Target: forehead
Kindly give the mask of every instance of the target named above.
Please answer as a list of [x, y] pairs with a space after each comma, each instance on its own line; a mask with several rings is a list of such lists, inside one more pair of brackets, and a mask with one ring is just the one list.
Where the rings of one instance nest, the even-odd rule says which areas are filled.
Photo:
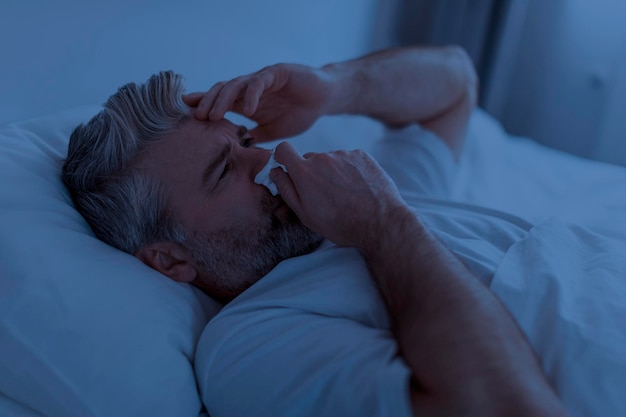
[[194, 118], [184, 122], [176, 129], [142, 151], [138, 158], [137, 166], [141, 169], [157, 175], [163, 179], [171, 178], [173, 173], [183, 170], [186, 171], [215, 154], [230, 140], [238, 137], [242, 133], [242, 128], [225, 119], [215, 122], [199, 121]]
[[195, 119], [191, 119], [184, 122], [175, 130], [164, 137], [156, 143], [153, 147], [156, 152], [161, 152], [172, 155], [187, 154], [192, 155], [199, 151], [215, 149], [225, 141], [237, 136], [239, 127], [224, 119], [216, 122], [206, 121], [199, 121]]

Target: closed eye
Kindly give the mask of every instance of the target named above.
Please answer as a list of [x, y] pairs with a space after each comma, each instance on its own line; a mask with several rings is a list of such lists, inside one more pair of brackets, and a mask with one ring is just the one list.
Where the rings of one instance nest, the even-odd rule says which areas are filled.
[[225, 165], [221, 175], [220, 174], [219, 180], [223, 179], [228, 173], [231, 170], [232, 166], [231, 162], [227, 162]]
[[246, 138], [242, 138], [240, 145], [245, 148], [249, 148], [254, 140], [254, 138], [250, 137]]

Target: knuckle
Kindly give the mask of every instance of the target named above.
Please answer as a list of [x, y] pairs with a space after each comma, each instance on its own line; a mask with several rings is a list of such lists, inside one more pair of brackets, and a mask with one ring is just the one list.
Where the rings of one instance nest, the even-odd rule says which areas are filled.
[[342, 150], [338, 150], [329, 154], [329, 158], [331, 156], [337, 159], [341, 159], [343, 160], [348, 159], [351, 153], [350, 151]]
[[273, 65], [266, 66], [259, 70], [256, 74], [260, 76], [266, 75], [276, 70], [276, 67], [280, 64], [271, 64]]
[[253, 77], [255, 78], [251, 78], [248, 83], [248, 88], [250, 88], [254, 89], [260, 87], [262, 84], [261, 80], [257, 77]]
[[321, 153], [311, 152], [309, 158], [306, 159], [314, 160], [318, 162], [322, 163], [330, 161], [334, 159], [334, 154], [332, 153], [324, 153], [326, 152]]
[[246, 83], [246, 80], [247, 76], [241, 76], [236, 78], [229, 81], [225, 87], [236, 90]]
[[365, 151], [361, 149], [357, 149], [353, 151], [352, 152], [352, 156], [353, 154], [355, 158], [366, 162], [370, 161], [371, 158], [369, 154]]
[[220, 94], [228, 93], [232, 93], [232, 91], [241, 83], [236, 80], [231, 80], [224, 84], [224, 85], [220, 92]]
[[221, 90], [226, 83], [225, 81], [220, 81], [215, 84], [214, 85], [209, 91], [213, 91], [215, 92]]

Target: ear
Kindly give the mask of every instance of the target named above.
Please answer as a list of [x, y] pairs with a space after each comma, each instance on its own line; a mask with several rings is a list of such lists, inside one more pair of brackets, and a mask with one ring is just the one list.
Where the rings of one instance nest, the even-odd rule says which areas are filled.
[[181, 246], [173, 242], [156, 242], [145, 247], [140, 250], [134, 255], [145, 264], [176, 281], [189, 283], [195, 280], [198, 275], [193, 259]]

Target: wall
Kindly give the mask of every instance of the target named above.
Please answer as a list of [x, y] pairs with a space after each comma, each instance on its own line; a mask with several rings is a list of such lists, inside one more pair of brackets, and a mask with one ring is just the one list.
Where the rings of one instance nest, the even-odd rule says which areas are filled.
[[297, 62], [315, 65], [356, 56], [370, 49], [372, 24], [375, 17], [377, 0], [266, 0], [114, 0], [106, 2], [75, 0], [5, 0], [0, 5], [0, 55], [2, 62], [0, 82], [0, 123], [21, 119], [88, 104], [101, 104], [119, 86], [130, 81], [142, 81], [158, 70], [171, 69], [186, 75], [188, 90], [209, 88], [214, 82], [259, 69], [263, 66], [281, 61]]
[[480, 105], [502, 122], [510, 133], [530, 137], [546, 145], [587, 157], [626, 165], [626, 24], [626, 0], [387, 0], [385, 12], [396, 19], [381, 20], [387, 24], [381, 28], [379, 44], [415, 43], [460, 44], [470, 53], [481, 79]]
[[500, 109], [493, 110], [510, 132], [534, 138], [545, 144], [580, 155], [626, 165], [626, 46], [626, 3], [622, 0], [531, 0], [529, 4], [516, 58], [507, 84], [508, 94]]

